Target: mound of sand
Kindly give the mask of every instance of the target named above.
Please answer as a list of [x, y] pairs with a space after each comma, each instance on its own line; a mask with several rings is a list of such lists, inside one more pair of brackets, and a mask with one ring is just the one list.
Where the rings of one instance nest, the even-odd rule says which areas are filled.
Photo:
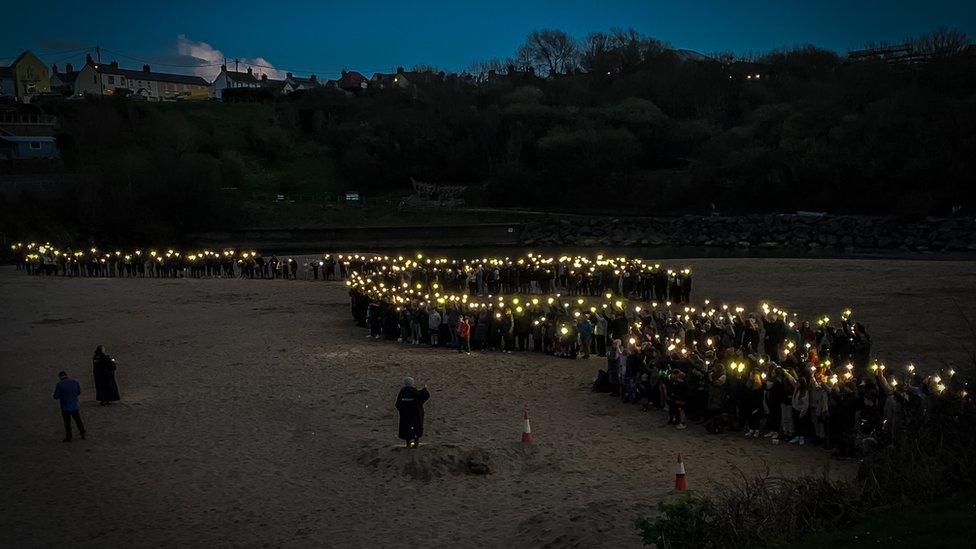
[[381, 475], [402, 475], [416, 480], [429, 481], [451, 475], [472, 475], [476, 476], [519, 473], [528, 473], [557, 465], [546, 459], [540, 447], [518, 443], [488, 448], [451, 444], [423, 443], [417, 448], [410, 449], [403, 446], [387, 447], [365, 451], [358, 456], [357, 462]]

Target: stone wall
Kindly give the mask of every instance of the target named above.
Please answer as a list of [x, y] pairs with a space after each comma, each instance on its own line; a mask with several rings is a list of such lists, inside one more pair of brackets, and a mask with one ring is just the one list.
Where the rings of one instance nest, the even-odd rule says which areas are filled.
[[663, 218], [560, 217], [552, 216], [526, 223], [521, 234], [523, 244], [533, 246], [699, 246], [720, 248], [813, 250], [826, 249], [841, 251], [869, 250], [936, 251], [976, 251], [976, 218], [951, 218], [908, 221], [890, 217], [829, 216], [799, 215], [751, 215], [735, 217], [720, 217], [690, 216]]

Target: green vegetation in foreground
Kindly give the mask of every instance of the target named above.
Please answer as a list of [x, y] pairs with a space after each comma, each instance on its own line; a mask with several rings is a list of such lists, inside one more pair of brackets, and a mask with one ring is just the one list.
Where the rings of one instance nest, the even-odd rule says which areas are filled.
[[846, 529], [817, 533], [798, 543], [787, 546], [793, 549], [888, 547], [930, 549], [942, 548], [973, 547], [976, 543], [976, 492], [915, 508], [906, 506], [890, 510], [879, 510], [855, 525]]

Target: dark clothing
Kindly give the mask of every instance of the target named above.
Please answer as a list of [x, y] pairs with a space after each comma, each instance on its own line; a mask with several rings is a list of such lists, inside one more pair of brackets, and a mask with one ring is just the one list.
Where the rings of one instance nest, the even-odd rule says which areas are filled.
[[79, 433], [82, 438], [85, 438], [86, 432], [80, 416], [80, 411], [76, 409], [71, 411], [62, 411], [62, 414], [65, 432], [65, 440], [69, 442], [72, 438], [71, 419], [73, 418], [78, 429]]
[[110, 402], [120, 400], [119, 390], [115, 378], [115, 373], [116, 367], [115, 360], [109, 356], [104, 354], [96, 354], [93, 358], [93, 373], [96, 395], [96, 399], [100, 402]]
[[53, 393], [53, 398], [59, 401], [62, 412], [69, 412], [76, 411], [80, 409], [78, 398], [81, 392], [79, 383], [75, 380], [68, 377], [65, 377], [58, 382]]
[[395, 404], [400, 416], [398, 437], [404, 440], [418, 440], [423, 434], [424, 404], [430, 397], [429, 391], [425, 388], [419, 391], [413, 387], [403, 387], [399, 393]]

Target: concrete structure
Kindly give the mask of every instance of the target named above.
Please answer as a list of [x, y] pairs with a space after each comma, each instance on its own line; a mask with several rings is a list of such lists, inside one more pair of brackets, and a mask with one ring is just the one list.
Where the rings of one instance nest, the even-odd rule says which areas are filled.
[[19, 160], [28, 159], [44, 159], [55, 158], [59, 156], [55, 138], [47, 136], [13, 136], [0, 134], [0, 158]]
[[57, 145], [54, 135], [57, 121], [56, 117], [44, 114], [41, 109], [33, 105], [12, 105], [0, 108], [0, 159], [12, 159], [17, 160], [55, 158], [59, 156]]
[[0, 68], [0, 96], [14, 97], [18, 101], [27, 103], [35, 96], [50, 92], [50, 77], [47, 66], [35, 55], [29, 51], [23, 51], [10, 66]]

